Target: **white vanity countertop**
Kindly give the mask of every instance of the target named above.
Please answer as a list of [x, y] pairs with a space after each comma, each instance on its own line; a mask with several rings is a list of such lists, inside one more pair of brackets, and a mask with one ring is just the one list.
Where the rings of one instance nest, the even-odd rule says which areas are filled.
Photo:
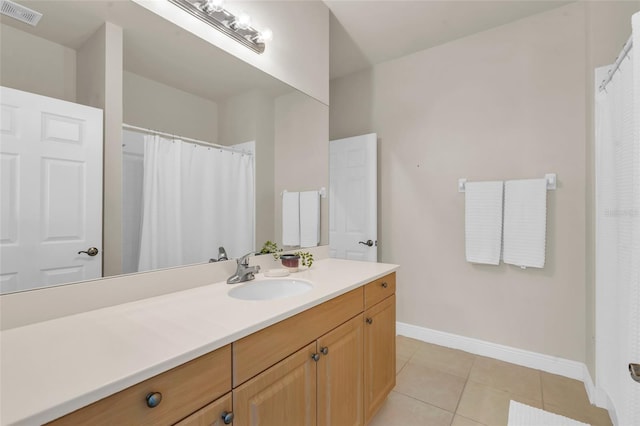
[[39, 424], [50, 421], [209, 352], [396, 270], [398, 265], [329, 259], [315, 261], [313, 268], [289, 276], [311, 281], [314, 285], [312, 290], [304, 294], [276, 300], [262, 301], [248, 301], [231, 298], [227, 294], [234, 286], [223, 282], [25, 326], [0, 332], [0, 424]]

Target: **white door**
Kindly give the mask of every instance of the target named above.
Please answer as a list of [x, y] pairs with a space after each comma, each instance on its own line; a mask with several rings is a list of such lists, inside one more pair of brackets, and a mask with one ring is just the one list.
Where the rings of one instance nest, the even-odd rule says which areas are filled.
[[330, 231], [329, 236], [330, 256], [334, 258], [377, 262], [377, 135], [374, 133], [365, 135], [330, 141]]
[[[0, 135], [1, 178], [0, 255], [0, 292], [4, 293], [101, 277], [102, 266], [102, 110], [8, 88], [0, 87], [1, 120]], [[91, 256], [81, 252], [93, 247], [98, 248], [98, 254]]]

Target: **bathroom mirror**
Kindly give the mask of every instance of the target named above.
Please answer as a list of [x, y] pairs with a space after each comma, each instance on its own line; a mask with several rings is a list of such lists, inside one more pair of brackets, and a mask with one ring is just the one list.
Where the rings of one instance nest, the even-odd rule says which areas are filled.
[[[77, 71], [78, 51], [108, 22], [122, 29], [122, 80], [123, 84], [122, 103], [123, 124], [159, 131], [180, 138], [189, 138], [225, 145], [253, 142], [255, 183], [254, 249], [259, 249], [266, 240], [281, 241], [281, 191], [313, 190], [327, 185], [328, 154], [314, 155], [318, 151], [326, 151], [328, 120], [327, 106], [202, 40], [130, 1], [97, 1], [86, 2], [66, 1], [23, 1], [19, 3], [44, 14], [39, 24], [33, 27], [4, 16], [0, 17], [0, 85], [77, 103], [81, 80]], [[123, 232], [122, 259], [129, 259], [131, 250], [130, 226], [105, 216], [102, 226], [103, 234]], [[104, 169], [126, 167], [125, 156], [139, 152], [140, 145], [130, 151], [124, 136], [123, 156], [118, 160], [105, 156]], [[123, 262], [117, 273], [104, 261], [103, 270], [113, 271], [108, 275], [133, 272], [132, 262]], [[0, 288], [3, 293], [41, 288], [42, 282], [31, 282], [16, 288]], [[321, 243], [327, 243], [326, 200], [321, 200], [323, 223]], [[219, 257], [216, 251], [203, 254], [203, 261]], [[127, 130], [134, 139], [143, 137], [144, 132]], [[105, 180], [103, 186], [122, 184]], [[300, 176], [299, 172], [306, 169], [310, 176]], [[69, 282], [59, 281], [47, 285], [61, 285]], [[29, 259], [37, 264], [40, 259]]]

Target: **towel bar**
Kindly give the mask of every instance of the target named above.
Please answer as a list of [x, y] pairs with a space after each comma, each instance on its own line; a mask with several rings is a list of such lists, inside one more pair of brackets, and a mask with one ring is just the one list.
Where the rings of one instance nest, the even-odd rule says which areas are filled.
[[[326, 198], [327, 196], [326, 189], [325, 187], [321, 187], [318, 191], [321, 198]], [[281, 196], [288, 191], [285, 188], [280, 194]]]
[[[547, 182], [547, 190], [556, 190], [557, 188], [557, 175], [554, 173], [548, 173], [550, 174], [545, 174], [545, 178]], [[458, 192], [463, 193], [465, 192], [465, 187], [467, 180], [466, 178], [462, 178], [458, 179]]]

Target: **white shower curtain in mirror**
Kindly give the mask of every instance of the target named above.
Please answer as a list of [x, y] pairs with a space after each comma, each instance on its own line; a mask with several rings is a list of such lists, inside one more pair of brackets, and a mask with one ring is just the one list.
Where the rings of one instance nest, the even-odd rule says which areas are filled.
[[156, 135], [145, 135], [142, 228], [141, 233], [139, 271], [149, 270], [202, 262], [217, 257], [218, 247], [224, 246], [230, 257], [237, 257], [254, 249], [254, 156], [164, 138]]
[[596, 263], [596, 385], [600, 393], [598, 404], [609, 408], [616, 425], [640, 425], [640, 384], [631, 379], [628, 369], [628, 363], [640, 363], [640, 56], [634, 53], [640, 46], [640, 15], [636, 15], [633, 22], [633, 41], [634, 47], [604, 91], [596, 90], [596, 218], [597, 222]]

